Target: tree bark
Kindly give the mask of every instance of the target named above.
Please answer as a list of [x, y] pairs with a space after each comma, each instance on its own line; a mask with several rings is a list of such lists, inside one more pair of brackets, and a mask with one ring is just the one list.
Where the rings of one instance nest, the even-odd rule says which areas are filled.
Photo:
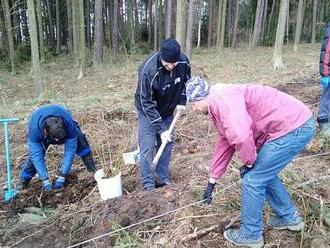
[[256, 12], [254, 24], [254, 26], [252, 38], [251, 47], [254, 48], [257, 46], [258, 46], [260, 38], [261, 25], [263, 9], [264, 4], [264, 0], [258, 0]]
[[220, 47], [221, 40], [221, 36], [222, 20], [222, 12], [223, 4], [223, 0], [219, 0], [218, 12], [218, 16], [217, 31], [217, 35], [216, 44], [219, 49]]
[[39, 40], [39, 44], [40, 58], [41, 62], [44, 62], [45, 60], [45, 56], [44, 39], [43, 24], [42, 19], [42, 15], [41, 0], [36, 0], [36, 8], [37, 18], [38, 28]]
[[154, 8], [154, 22], [153, 20], [154, 28], [154, 51], [157, 51], [158, 49], [158, 23], [157, 19], [158, 15], [158, 0], [155, 0], [154, 3], [155, 3]]
[[171, 37], [171, 33], [172, 19], [173, 10], [172, 5], [173, 7], [173, 1], [171, 0], [167, 0], [166, 3], [166, 9], [165, 26], [165, 38], [169, 38]]
[[84, 75], [85, 67], [85, 61], [86, 57], [85, 55], [86, 51], [85, 28], [84, 8], [84, 2], [80, 0], [77, 0], [77, 6], [78, 4], [77, 12], [78, 10], [79, 29], [79, 71], [78, 80], [82, 79]]
[[152, 24], [153, 18], [152, 11], [153, 1], [151, 0], [147, 0], [148, 16], [148, 24], [147, 22], [148, 28], [148, 43], [151, 44], [152, 42], [152, 32], [153, 22]]
[[38, 38], [37, 23], [36, 24], [35, 7], [34, 0], [27, 0], [28, 15], [29, 21], [30, 38], [31, 44], [31, 51], [32, 69], [32, 73], [35, 83], [35, 95], [37, 98], [41, 96], [42, 95], [43, 87], [41, 79], [41, 74], [39, 58]]
[[238, 47], [237, 46], [237, 34], [238, 28], [239, 12], [239, 0], [236, 0], [235, 18], [234, 25], [233, 33], [233, 37], [231, 46], [234, 48]]
[[118, 0], [114, 0], [113, 12], [112, 31], [112, 44], [113, 52], [116, 54], [118, 51], [118, 10], [119, 12], [118, 5]]
[[133, 0], [133, 4], [134, 16], [134, 24], [135, 40], [138, 40], [140, 35], [139, 28], [139, 20], [138, 11], [137, 0]]
[[[16, 40], [14, 36], [14, 40], [17, 46], [19, 44], [22, 42], [21, 30], [20, 9], [20, 8], [18, 4], [16, 2], [13, 7], [15, 13], [13, 13], [13, 24], [15, 32]], [[14, 45], [15, 47], [15, 44]]]
[[68, 44], [67, 42], [69, 54], [73, 55], [73, 26], [72, 21], [73, 23], [72, 12], [72, 5], [71, 1], [73, 0], [66, 0], [67, 8], [67, 17], [68, 37]]
[[128, 0], [127, 3], [127, 21], [129, 29], [129, 33], [128, 35], [130, 42], [130, 52], [132, 56], [132, 54], [135, 41], [135, 33], [134, 28], [133, 13], [134, 13], [133, 9], [132, 0]]
[[2, 0], [2, 4], [3, 8], [5, 25], [7, 34], [7, 37], [9, 49], [9, 53], [11, 65], [11, 70], [12, 74], [15, 74], [16, 72], [14, 57], [14, 52], [15, 54], [14, 47], [13, 39], [12, 26], [11, 15], [10, 11], [9, 4], [8, 0]]
[[225, 24], [226, 18], [227, 4], [227, 0], [223, 0], [222, 16], [222, 20], [221, 25], [222, 25], [221, 29], [220, 46], [219, 48], [222, 49], [224, 48], [225, 30], [225, 26], [226, 28]]
[[271, 6], [271, 11], [268, 22], [267, 29], [267, 35], [268, 35], [270, 34], [271, 24], [273, 17], [274, 13], [275, 5], [276, 0], [273, 0], [272, 7]]
[[54, 31], [53, 18], [51, 8], [52, 10], [51, 2], [50, 0], [46, 0], [47, 4], [48, 19], [49, 23], [49, 37], [48, 35], [49, 40], [49, 44], [51, 44], [51, 47], [55, 47], [55, 35]]
[[0, 45], [3, 50], [6, 47], [5, 42], [6, 39], [7, 41], [6, 29], [5, 25], [4, 16], [3, 9], [4, 11], [3, 2], [2, 4], [2, 8], [0, 8], [0, 30], [1, 34]]
[[282, 58], [282, 49], [284, 40], [285, 30], [286, 19], [288, 7], [288, 0], [281, 0], [280, 7], [278, 22], [277, 27], [275, 44], [274, 49], [273, 59], [274, 65], [273, 63], [273, 68], [276, 69], [280, 68], [284, 66]]
[[60, 35], [61, 37], [60, 24], [60, 13], [59, 0], [56, 0], [56, 53], [59, 54], [61, 49], [61, 39]]
[[312, 26], [312, 31], [311, 44], [314, 44], [315, 43], [316, 31], [316, 24], [317, 12], [318, 0], [313, 0], [313, 11]]
[[[209, 49], [212, 45], [212, 36], [213, 32], [212, 28], [214, 15], [214, 9], [212, 8], [213, 4], [213, 0], [208, 0], [208, 29], [207, 46]], [[221, 1], [223, 0], [219, 0]]]
[[[88, 44], [86, 44], [88, 48], [91, 48], [92, 39], [91, 28], [91, 9], [90, 4], [91, 6], [90, 0], [87, 0], [86, 3], [85, 10], [86, 8], [86, 13], [84, 14], [85, 18], [86, 26], [86, 43]], [[79, 1], [83, 1], [85, 0], [81, 0]], [[95, 14], [94, 12], [94, 16], [95, 17]], [[96, 19], [94, 18], [94, 20]]]
[[103, 61], [103, 20], [102, 16], [103, 0], [95, 0], [95, 37], [94, 56], [94, 64], [95, 66], [100, 65]]
[[192, 55], [192, 40], [193, 26], [194, 16], [195, 4], [195, 0], [190, 0], [189, 2], [188, 17], [187, 28], [186, 45], [186, 54], [191, 61]]
[[75, 62], [75, 66], [78, 66], [79, 62], [78, 58], [79, 54], [78, 43], [79, 43], [78, 22], [78, 15], [77, 10], [78, 12], [78, 6], [77, 1], [79, 0], [71, 0], [72, 2], [72, 21], [73, 39], [73, 51]]
[[261, 24], [261, 28], [260, 35], [261, 41], [264, 41], [265, 35], [266, 24], [267, 18], [268, 4], [268, 0], [265, 0], [264, 5], [262, 19]]
[[182, 50], [185, 50], [186, 31], [186, 0], [177, 0], [177, 4], [176, 23], [176, 39], [179, 43], [181, 46]]

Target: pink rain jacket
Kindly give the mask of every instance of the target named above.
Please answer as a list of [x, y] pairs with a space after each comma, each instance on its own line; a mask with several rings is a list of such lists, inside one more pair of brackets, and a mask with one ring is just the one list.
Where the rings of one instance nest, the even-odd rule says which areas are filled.
[[210, 170], [210, 177], [218, 179], [224, 174], [235, 151], [243, 164], [251, 165], [256, 161], [257, 152], [264, 143], [283, 136], [304, 124], [313, 115], [308, 107], [298, 100], [293, 97], [268, 86], [243, 84], [218, 84], [210, 87], [209, 100], [209, 113], [213, 120], [219, 134], [219, 138], [214, 153]]

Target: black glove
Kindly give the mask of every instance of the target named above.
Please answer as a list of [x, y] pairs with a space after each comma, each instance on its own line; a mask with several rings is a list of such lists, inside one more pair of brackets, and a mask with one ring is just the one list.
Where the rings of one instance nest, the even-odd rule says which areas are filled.
[[213, 198], [212, 197], [212, 193], [216, 184], [214, 183], [212, 183], [208, 182], [207, 188], [205, 190], [203, 196], [204, 203], [209, 204], [211, 203]]
[[244, 175], [252, 169], [254, 167], [248, 167], [245, 165], [244, 165], [240, 167], [239, 170], [241, 179], [243, 179]]

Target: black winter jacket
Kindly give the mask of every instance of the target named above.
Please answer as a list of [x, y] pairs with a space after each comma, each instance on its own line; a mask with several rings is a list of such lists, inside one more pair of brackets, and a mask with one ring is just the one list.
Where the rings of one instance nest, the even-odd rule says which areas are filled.
[[320, 56], [320, 75], [324, 77], [330, 77], [330, 23], [329, 21], [326, 25], [323, 37], [323, 41]]
[[146, 116], [154, 126], [159, 133], [165, 130], [166, 126], [161, 126], [162, 118], [167, 117], [172, 115], [177, 105], [186, 105], [185, 86], [186, 81], [191, 78], [191, 70], [188, 58], [181, 52], [179, 64], [171, 71], [167, 71], [162, 64], [159, 52], [155, 52], [141, 64], [138, 70], [138, 81], [135, 96], [135, 105], [138, 111]]

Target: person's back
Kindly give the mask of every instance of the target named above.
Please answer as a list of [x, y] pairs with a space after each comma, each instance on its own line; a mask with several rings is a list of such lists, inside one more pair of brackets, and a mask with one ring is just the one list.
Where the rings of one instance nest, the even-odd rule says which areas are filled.
[[320, 63], [319, 68], [321, 78], [322, 77], [329, 77], [330, 75], [330, 23], [329, 21], [326, 25], [323, 36], [323, 40], [320, 55]]

